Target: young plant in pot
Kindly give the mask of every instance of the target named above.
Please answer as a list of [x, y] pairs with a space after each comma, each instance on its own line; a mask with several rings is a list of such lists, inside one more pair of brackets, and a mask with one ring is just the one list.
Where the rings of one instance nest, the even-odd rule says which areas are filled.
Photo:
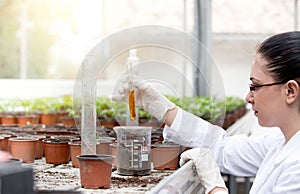
[[60, 119], [61, 123], [66, 127], [68, 128], [73, 127], [77, 126], [76, 125], [76, 121], [74, 120], [79, 119], [79, 113], [75, 113], [77, 112], [72, 108], [68, 108], [67, 110], [66, 108], [67, 114], [66, 116], [62, 116]]
[[226, 112], [224, 121], [224, 125], [223, 128], [227, 129], [229, 127], [236, 122], [236, 121], [239, 117], [238, 108], [238, 104], [236, 102], [236, 98], [234, 97], [225, 97], [227, 98], [223, 101], [225, 108], [226, 106]]
[[69, 139], [54, 137], [55, 138], [51, 137], [43, 140], [41, 141], [43, 142], [45, 155], [46, 163], [57, 164], [55, 165], [61, 164], [65, 164], [69, 162], [70, 160], [70, 149], [68, 144], [70, 141]]
[[114, 114], [114, 118], [117, 122], [117, 125], [125, 125], [126, 121], [126, 117], [127, 107], [128, 106], [127, 103], [121, 102], [115, 102], [113, 105]]
[[54, 98], [38, 98], [40, 99], [36, 99], [35, 102], [34, 107], [36, 114], [40, 115], [40, 123], [46, 125], [52, 125], [56, 123], [57, 117], [57, 112], [55, 109], [55, 103], [56, 103]]
[[6, 100], [2, 99], [4, 100], [1, 100], [0, 110], [1, 110], [0, 120], [2, 125], [13, 125], [17, 124], [16, 113], [17, 106], [16, 101], [16, 99], [12, 99]]
[[69, 109], [72, 109], [72, 97], [70, 96], [61, 96], [63, 97], [59, 97], [53, 100], [54, 101], [53, 106], [54, 104], [54, 108], [56, 115], [56, 123], [60, 123], [62, 122], [61, 119], [63, 117], [65, 117], [69, 115]]
[[157, 119], [153, 117], [147, 112], [142, 109], [140, 109], [138, 110], [139, 118], [139, 122], [141, 126], [150, 126], [154, 128], [160, 127], [163, 124], [157, 120]]
[[98, 97], [96, 101], [96, 111], [99, 121], [101, 125], [102, 126], [109, 127], [113, 127], [118, 125], [118, 124], [115, 118], [114, 111], [113, 103], [107, 98], [105, 97]]
[[21, 104], [22, 112], [23, 114], [18, 115], [17, 117], [17, 121], [20, 126], [33, 125], [35, 125], [39, 123], [39, 117], [38, 115], [34, 113], [33, 104], [34, 104], [34, 100], [30, 99], [22, 99], [24, 100], [20, 100], [20, 106]]

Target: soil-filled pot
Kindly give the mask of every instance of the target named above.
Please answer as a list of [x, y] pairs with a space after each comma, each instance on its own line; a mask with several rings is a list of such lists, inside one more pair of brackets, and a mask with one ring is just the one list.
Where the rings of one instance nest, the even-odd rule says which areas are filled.
[[2, 150], [1, 147], [2, 149], [2, 144], [5, 140], [6, 139], [2, 136], [0, 136], [0, 150]]
[[8, 139], [12, 136], [7, 134], [2, 134], [0, 137], [1, 137], [0, 140], [1, 144], [0, 142], [0, 150], [4, 151], [8, 151]]
[[69, 127], [76, 126], [75, 120], [74, 117], [68, 116], [63, 116], [65, 117], [61, 117], [60, 120], [62, 124], [66, 127]]
[[[69, 142], [71, 158], [72, 166], [76, 168], [79, 168], [79, 162], [77, 158], [75, 158], [79, 155], [81, 155], [81, 141], [71, 141], [73, 142]], [[108, 152], [109, 144], [111, 143], [110, 140], [107, 146], [106, 144], [97, 142], [96, 145], [96, 154], [110, 154], [109, 150]]]
[[118, 158], [117, 155], [118, 157], [117, 143], [111, 143], [110, 146], [111, 150], [111, 154], [116, 157], [114, 158], [112, 166], [113, 166], [113, 169], [117, 169]]
[[60, 164], [64, 164], [69, 162], [70, 160], [70, 149], [68, 143], [70, 142], [67, 140], [61, 140], [48, 138], [43, 140], [44, 149], [45, 155], [46, 163], [56, 164], [56, 165]]
[[178, 158], [180, 147], [180, 145], [176, 144], [162, 144], [158, 143], [160, 144], [153, 144], [151, 147], [151, 156], [153, 164], [155, 170], [175, 170], [178, 168], [178, 164], [179, 156]]
[[97, 141], [96, 150], [96, 154], [111, 154], [110, 143], [111, 145], [112, 141], [108, 139], [98, 139]]
[[39, 135], [34, 135], [32, 136], [38, 140], [36, 143], [35, 155], [35, 159], [41, 159], [44, 155], [44, 148], [42, 140], [46, 138], [45, 136]]
[[81, 155], [76, 157], [78, 158], [80, 165], [80, 174], [81, 184], [83, 188], [89, 189], [93, 189], [102, 188], [106, 189], [110, 187], [111, 179], [112, 168], [112, 164], [114, 157], [115, 156], [109, 155], [103, 155], [99, 154], [101, 155]]
[[2, 125], [6, 125], [17, 124], [17, 120], [15, 116], [16, 115], [2, 115], [0, 119], [1, 119], [1, 123]]
[[10, 138], [9, 140], [11, 147], [11, 151], [12, 157], [20, 159], [24, 162], [26, 162], [30, 163], [34, 162], [35, 157], [35, 153], [36, 143], [38, 140], [34, 138], [24, 137], [17, 137], [15, 138]]
[[27, 115], [23, 115], [17, 116], [17, 121], [20, 126], [30, 125], [34, 125], [39, 123], [39, 116], [33, 114], [29, 114]]
[[50, 113], [46, 114], [41, 114], [40, 116], [40, 120], [41, 124], [50, 125], [52, 125], [56, 123], [57, 114], [55, 113]]
[[77, 158], [77, 156], [81, 155], [81, 143], [80, 141], [76, 141], [74, 142], [69, 142], [70, 150], [71, 158], [72, 166], [76, 168], [79, 168], [79, 162]]

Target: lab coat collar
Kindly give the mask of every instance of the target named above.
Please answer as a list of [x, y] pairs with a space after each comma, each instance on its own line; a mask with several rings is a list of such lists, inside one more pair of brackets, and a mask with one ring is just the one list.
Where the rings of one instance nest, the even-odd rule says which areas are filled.
[[298, 131], [286, 144], [280, 145], [278, 146], [283, 146], [281, 150], [279, 155], [276, 158], [274, 162], [275, 166], [278, 165], [285, 159], [295, 150], [300, 146], [300, 131]]

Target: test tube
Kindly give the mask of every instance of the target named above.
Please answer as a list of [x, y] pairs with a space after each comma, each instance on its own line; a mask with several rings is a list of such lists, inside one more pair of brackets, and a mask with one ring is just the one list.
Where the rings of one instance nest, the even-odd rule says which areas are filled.
[[[129, 113], [129, 117], [130, 121], [128, 121], [127, 125], [136, 125], [138, 124], [137, 119], [137, 114], [135, 100], [134, 88], [133, 85], [132, 80], [127, 80], [129, 84], [128, 99]], [[137, 64], [139, 61], [139, 57], [138, 59], [136, 49], [133, 49], [129, 50], [129, 56], [127, 60], [127, 73], [128, 75], [132, 75], [134, 74], [133, 69], [133, 65]], [[130, 79], [129, 76], [128, 79]]]

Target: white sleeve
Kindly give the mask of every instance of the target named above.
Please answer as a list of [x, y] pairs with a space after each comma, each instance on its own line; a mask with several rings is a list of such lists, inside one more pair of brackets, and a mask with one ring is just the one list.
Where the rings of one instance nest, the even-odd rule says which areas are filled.
[[227, 135], [225, 131], [219, 126], [213, 125], [206, 121], [190, 113], [185, 111], [178, 107], [178, 111], [174, 120], [171, 127], [165, 126], [163, 133], [165, 139], [189, 147], [199, 147], [204, 146], [209, 148], [215, 143], [219, 136]]
[[206, 121], [196, 116], [181, 109], [179, 109], [174, 121], [170, 127], [166, 126], [164, 130], [164, 138], [184, 146], [191, 147], [206, 147], [210, 148], [222, 172], [236, 175], [237, 176], [251, 176], [255, 175], [262, 161], [273, 142], [279, 141], [275, 132], [272, 136], [258, 137], [249, 137], [245, 135], [228, 136], [225, 130], [219, 126], [213, 125]]

